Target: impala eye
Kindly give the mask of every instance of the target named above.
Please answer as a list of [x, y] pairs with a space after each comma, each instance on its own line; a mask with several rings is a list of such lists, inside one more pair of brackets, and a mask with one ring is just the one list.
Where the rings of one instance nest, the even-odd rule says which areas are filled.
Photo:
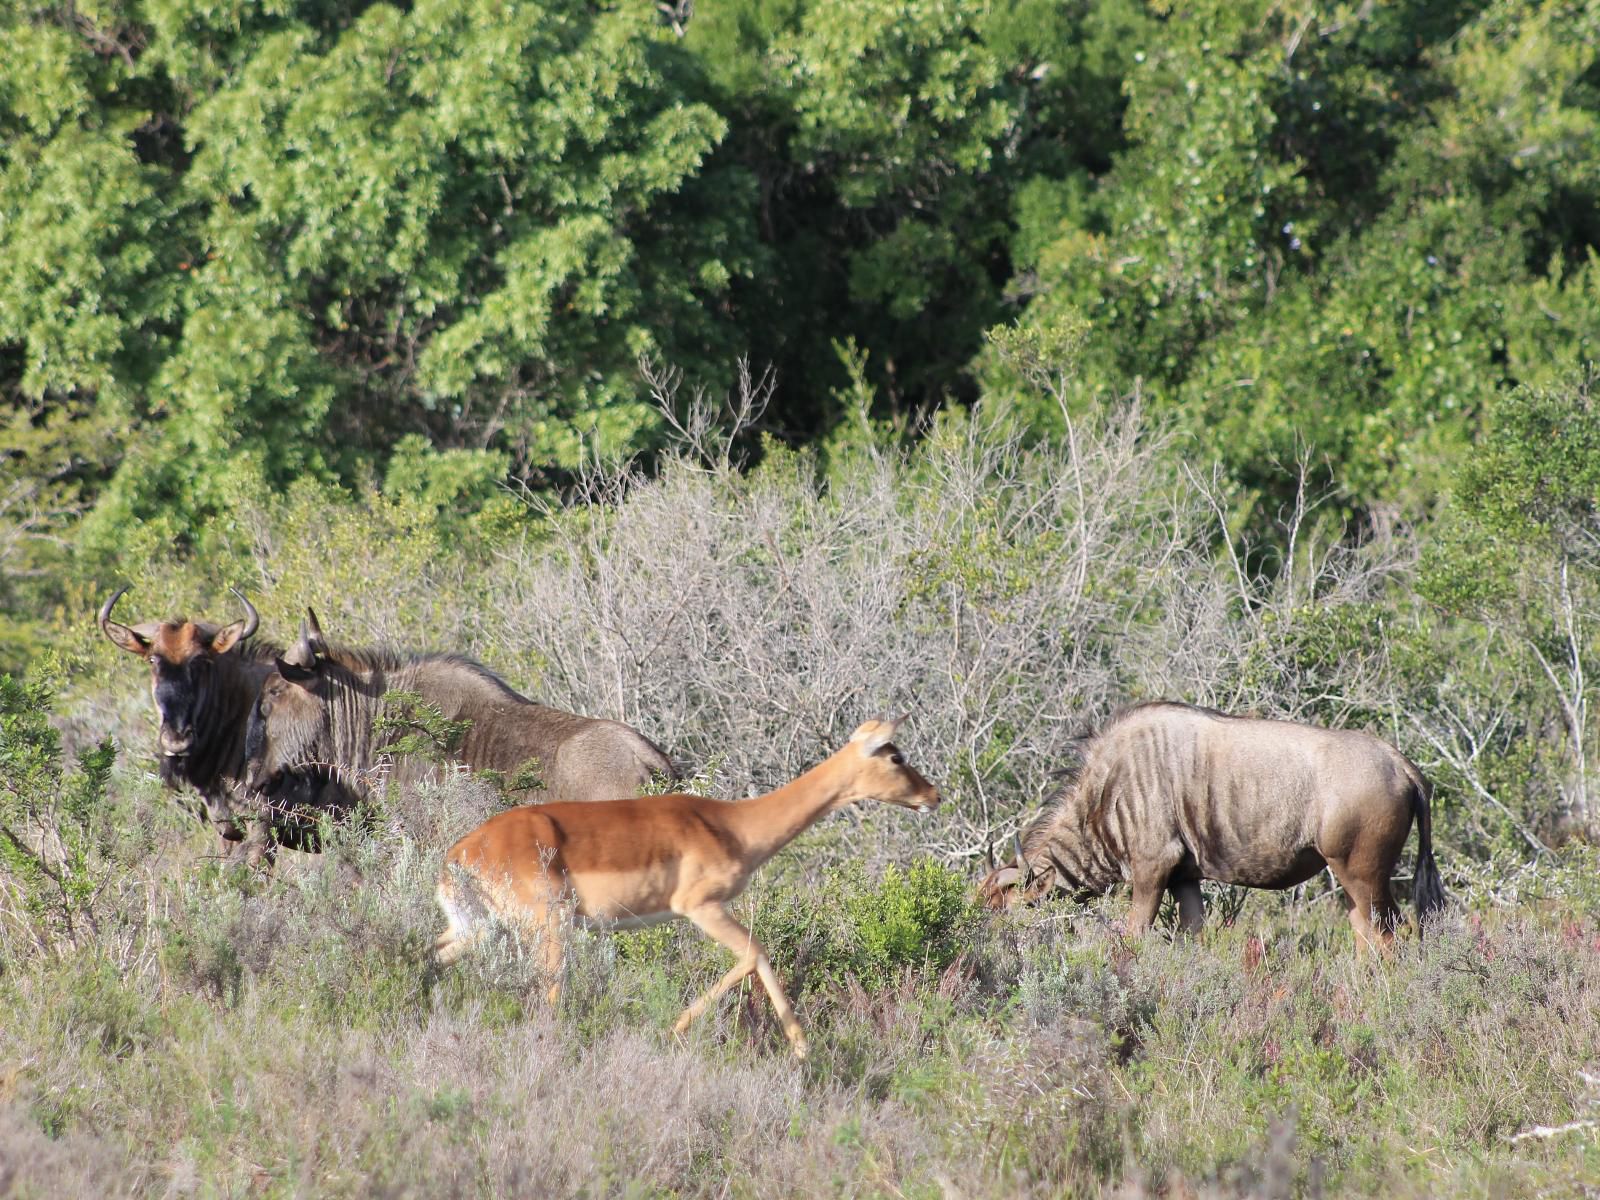
[[151, 666], [160, 666], [160, 659], [158, 655], [152, 655], [147, 659]]
[[903, 766], [906, 761], [900, 752], [896, 751], [889, 756], [892, 764], [899, 766]]

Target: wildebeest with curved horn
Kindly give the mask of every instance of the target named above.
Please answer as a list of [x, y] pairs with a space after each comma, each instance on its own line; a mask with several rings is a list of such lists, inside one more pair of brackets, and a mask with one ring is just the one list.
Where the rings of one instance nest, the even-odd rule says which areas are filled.
[[1061, 890], [1083, 897], [1102, 894], [1124, 877], [1133, 884], [1129, 931], [1145, 930], [1156, 916], [1164, 889], [1173, 893], [1183, 928], [1196, 931], [1204, 920], [1200, 880], [1279, 890], [1304, 882], [1328, 866], [1344, 890], [1358, 942], [1374, 948], [1388, 944], [1399, 915], [1389, 892], [1392, 873], [1415, 818], [1419, 848], [1412, 896], [1420, 922], [1445, 902], [1431, 844], [1430, 786], [1414, 764], [1390, 744], [1363, 732], [1334, 730], [1283, 721], [1239, 717], [1171, 701], [1127, 708], [1085, 742], [1082, 765], [1046, 814], [1031, 828], [1015, 862], [989, 874], [981, 888], [991, 908]]
[[471, 768], [513, 774], [537, 760], [539, 787], [529, 789], [529, 800], [603, 800], [636, 796], [657, 772], [672, 778], [673, 766], [661, 749], [631, 726], [615, 721], [577, 715], [539, 704], [519, 694], [482, 663], [456, 654], [420, 654], [333, 646], [325, 639], [313, 611], [308, 608], [298, 643], [276, 661], [276, 670], [263, 684], [248, 727], [248, 779], [254, 787], [270, 787], [283, 772], [324, 771], [350, 785], [362, 779], [383, 758], [382, 736], [374, 724], [390, 711], [389, 693], [411, 693], [436, 709], [447, 721], [468, 723], [459, 744], [449, 749], [450, 756]]
[[260, 622], [254, 606], [238, 590], [230, 589], [244, 607], [245, 617], [226, 625], [183, 618], [127, 626], [112, 620], [113, 609], [130, 587], [123, 586], [99, 610], [98, 623], [105, 636], [118, 648], [145, 659], [151, 667], [151, 689], [160, 720], [157, 744], [160, 777], [168, 788], [194, 787], [203, 800], [196, 816], [209, 821], [225, 841], [238, 843], [231, 856], [254, 863], [270, 850], [274, 833], [283, 844], [302, 847], [315, 832], [306, 822], [287, 819], [289, 807], [328, 797], [322, 781], [286, 775], [272, 796], [250, 795], [245, 787], [245, 740], [248, 718], [262, 682], [274, 672], [274, 661], [283, 651], [278, 645], [253, 639]]

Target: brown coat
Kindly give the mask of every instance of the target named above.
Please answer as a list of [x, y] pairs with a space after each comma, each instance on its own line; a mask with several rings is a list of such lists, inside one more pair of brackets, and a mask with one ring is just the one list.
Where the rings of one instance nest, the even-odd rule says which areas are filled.
[[1391, 745], [1366, 733], [1241, 717], [1167, 701], [1126, 709], [1086, 742], [1082, 767], [1026, 838], [1019, 862], [991, 874], [983, 888], [994, 906], [1059, 888], [1080, 895], [1100, 894], [1125, 877], [1133, 884], [1134, 904], [1129, 923], [1137, 930], [1152, 922], [1164, 888], [1173, 892], [1185, 924], [1197, 928], [1201, 918], [1198, 882], [1203, 879], [1256, 888], [1291, 888], [1330, 866], [1352, 902], [1352, 920], [1364, 941], [1386, 940], [1396, 919], [1388, 884], [1415, 816], [1419, 841], [1413, 898], [1420, 916], [1439, 908], [1444, 899], [1431, 847], [1430, 787], [1415, 765]]
[[[450, 756], [471, 768], [513, 774], [533, 764], [541, 786], [528, 792], [531, 801], [612, 799], [635, 795], [658, 773], [672, 778], [673, 766], [660, 748], [626, 723], [568, 713], [533, 701], [516, 692], [488, 667], [462, 655], [409, 653], [329, 646], [312, 616], [298, 646], [278, 661], [276, 673], [263, 684], [248, 732], [249, 778], [255, 786], [266, 786], [283, 772], [318, 767], [350, 784], [363, 778], [378, 763], [389, 736], [374, 731], [374, 723], [391, 711], [389, 693], [410, 692], [437, 709], [446, 720], [468, 722], [465, 736]], [[429, 770], [427, 762], [400, 762], [402, 778]]]

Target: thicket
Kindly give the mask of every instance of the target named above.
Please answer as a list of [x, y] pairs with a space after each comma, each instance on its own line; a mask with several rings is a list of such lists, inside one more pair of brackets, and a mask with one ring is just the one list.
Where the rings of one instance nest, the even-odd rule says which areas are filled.
[[281, 493], [301, 478], [359, 488], [377, 479], [422, 499], [471, 478], [452, 504], [493, 509], [495, 480], [557, 486], [592, 455], [657, 450], [667, 431], [636, 364], [646, 354], [720, 395], [741, 355], [778, 379], [763, 428], [793, 448], [850, 428], [864, 394], [872, 417], [906, 430], [933, 409], [1010, 399], [1040, 435], [1065, 431], [1054, 398], [1039, 404], [982, 335], [997, 324], [1038, 331], [1085, 322], [1066, 409], [1080, 417], [1133, 390], [1220, 458], [1258, 533], [1295, 494], [1290, 464], [1308, 447], [1312, 484], [1337, 487], [1347, 515], [1431, 516], [1497, 394], [1559, 384], [1595, 352], [1596, 13], [1589, 4], [1403, 2], [1383, 4], [834, 0], [740, 0], [700, 6], [489, 0], [414, 5], [285, 3], [259, 8], [160, 0], [52, 5], [9, 0], [0, 13], [0, 600], [14, 619], [5, 659], [19, 668], [41, 626], [125, 572], [148, 541], [211, 554], [241, 475]]

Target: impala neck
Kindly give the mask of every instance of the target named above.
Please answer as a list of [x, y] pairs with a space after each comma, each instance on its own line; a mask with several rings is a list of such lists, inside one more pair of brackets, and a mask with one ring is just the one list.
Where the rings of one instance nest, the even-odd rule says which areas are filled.
[[856, 746], [850, 745], [789, 783], [768, 794], [731, 805], [726, 824], [750, 854], [746, 869], [753, 870], [823, 817], [862, 798], [854, 789], [855, 775], [849, 759], [861, 753]]

